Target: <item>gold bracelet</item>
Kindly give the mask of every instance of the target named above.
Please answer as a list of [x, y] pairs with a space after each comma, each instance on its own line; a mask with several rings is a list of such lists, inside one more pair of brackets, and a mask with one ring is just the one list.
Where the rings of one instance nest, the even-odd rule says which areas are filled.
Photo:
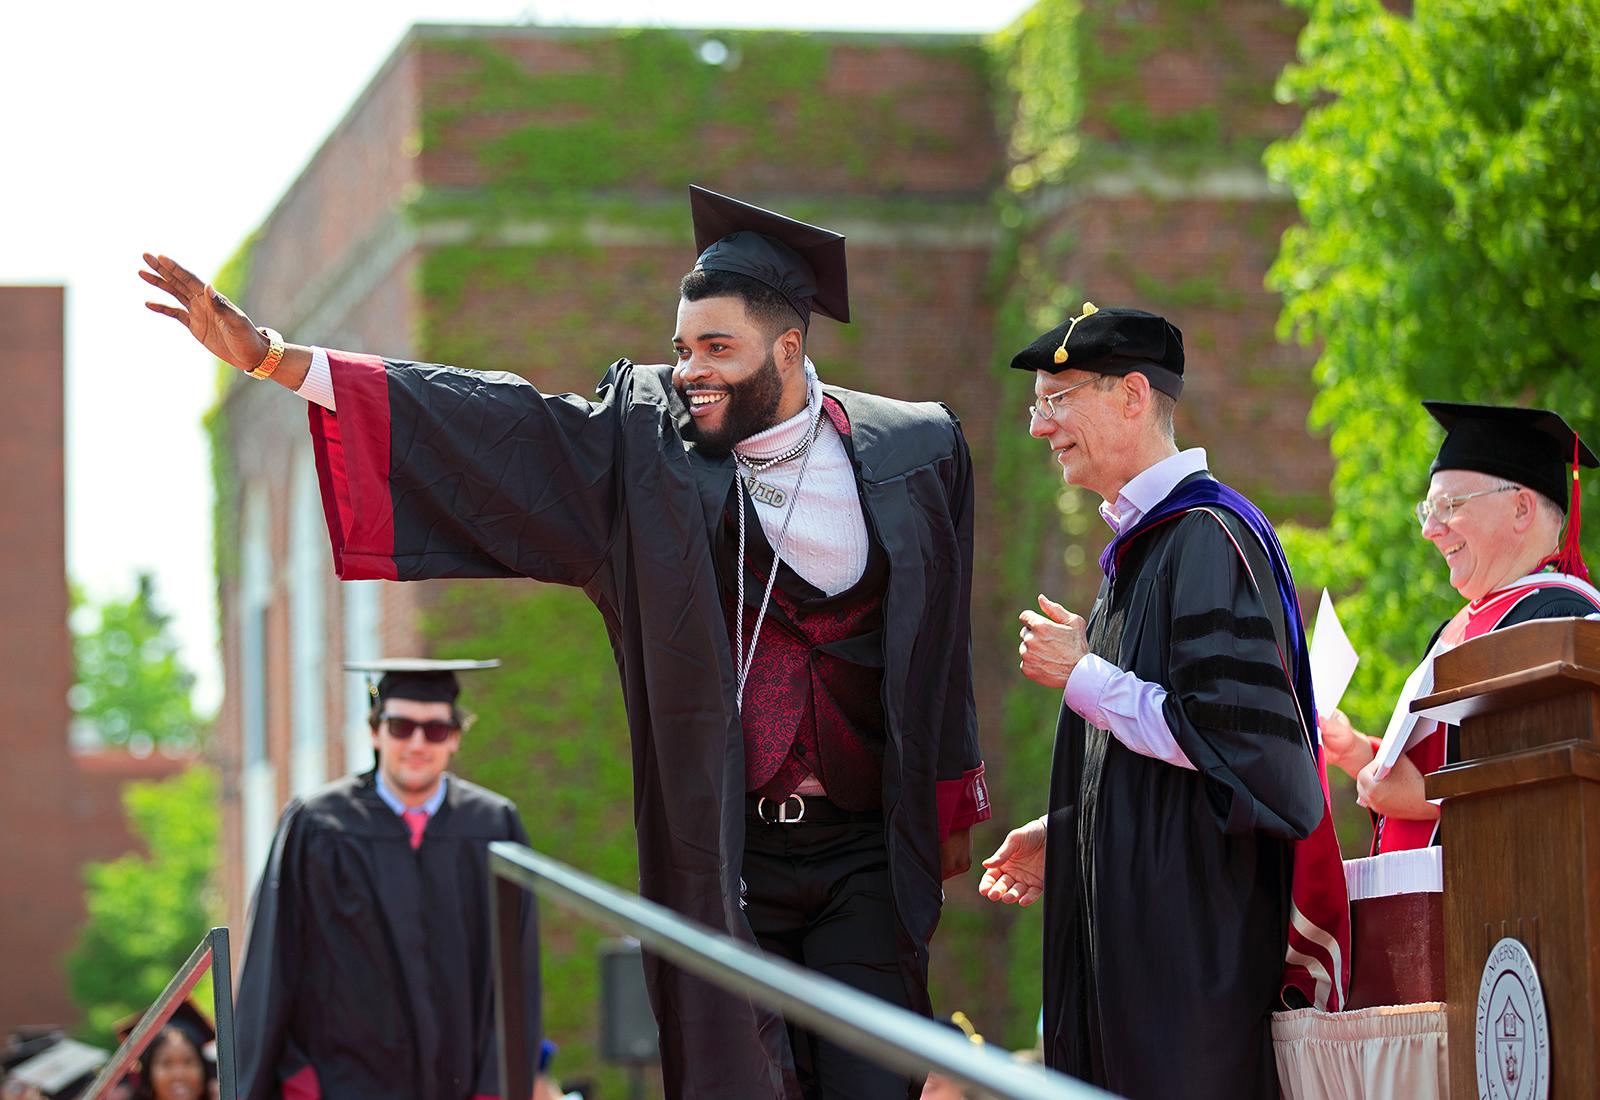
[[279, 365], [285, 352], [285, 348], [281, 335], [273, 329], [263, 327], [257, 329], [269, 342], [269, 350], [259, 365], [248, 373], [253, 379], [264, 380], [270, 378]]

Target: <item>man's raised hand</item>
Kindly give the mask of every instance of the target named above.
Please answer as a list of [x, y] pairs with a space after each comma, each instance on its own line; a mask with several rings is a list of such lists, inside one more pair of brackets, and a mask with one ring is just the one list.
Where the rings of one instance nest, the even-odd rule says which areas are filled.
[[183, 323], [193, 336], [218, 358], [244, 371], [254, 370], [266, 356], [270, 343], [255, 327], [245, 313], [219, 292], [168, 257], [146, 253], [142, 256], [148, 268], [139, 272], [141, 278], [176, 301], [176, 306], [159, 302], [146, 302], [147, 308]]

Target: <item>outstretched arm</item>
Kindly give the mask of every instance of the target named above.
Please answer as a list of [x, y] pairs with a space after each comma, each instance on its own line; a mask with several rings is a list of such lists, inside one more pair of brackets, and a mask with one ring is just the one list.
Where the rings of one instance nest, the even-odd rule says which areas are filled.
[[[608, 553], [617, 506], [616, 461], [617, 417], [609, 398], [596, 402], [571, 395], [547, 396], [519, 376], [381, 359], [373, 356], [287, 345], [270, 379], [307, 397], [313, 449], [336, 569], [342, 579], [416, 580], [441, 577], [528, 576], [557, 583], [585, 584]], [[147, 308], [180, 322], [211, 353], [241, 370], [254, 371], [268, 354], [273, 343], [225, 296], [168, 257], [146, 253], [141, 278], [177, 303], [149, 302]], [[321, 364], [322, 395], [308, 393], [304, 386], [314, 355]]]
[[[145, 303], [153, 311], [172, 318], [187, 327], [191, 335], [216, 357], [244, 372], [255, 370], [267, 357], [271, 343], [245, 313], [212, 286], [166, 256], [146, 252], [143, 257], [147, 267], [138, 273], [144, 281], [169, 296], [177, 305], [153, 301]], [[296, 391], [303, 382], [311, 361], [311, 348], [285, 343], [283, 357], [271, 375], [270, 380]]]

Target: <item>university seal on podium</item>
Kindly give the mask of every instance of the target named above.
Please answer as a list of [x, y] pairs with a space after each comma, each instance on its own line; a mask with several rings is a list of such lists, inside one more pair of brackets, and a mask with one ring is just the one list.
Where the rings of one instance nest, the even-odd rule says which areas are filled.
[[1477, 1093], [1481, 1100], [1547, 1100], [1549, 1092], [1550, 1044], [1541, 985], [1531, 956], [1519, 940], [1507, 937], [1494, 944], [1485, 963], [1476, 1004], [1475, 1033]]

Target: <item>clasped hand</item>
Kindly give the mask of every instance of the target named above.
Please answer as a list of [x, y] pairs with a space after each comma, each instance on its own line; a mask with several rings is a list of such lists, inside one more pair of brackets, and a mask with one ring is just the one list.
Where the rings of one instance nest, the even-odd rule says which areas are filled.
[[1042, 615], [1027, 609], [1020, 613], [1019, 667], [1026, 677], [1044, 686], [1063, 690], [1074, 667], [1088, 652], [1085, 620], [1041, 594], [1038, 599]]

